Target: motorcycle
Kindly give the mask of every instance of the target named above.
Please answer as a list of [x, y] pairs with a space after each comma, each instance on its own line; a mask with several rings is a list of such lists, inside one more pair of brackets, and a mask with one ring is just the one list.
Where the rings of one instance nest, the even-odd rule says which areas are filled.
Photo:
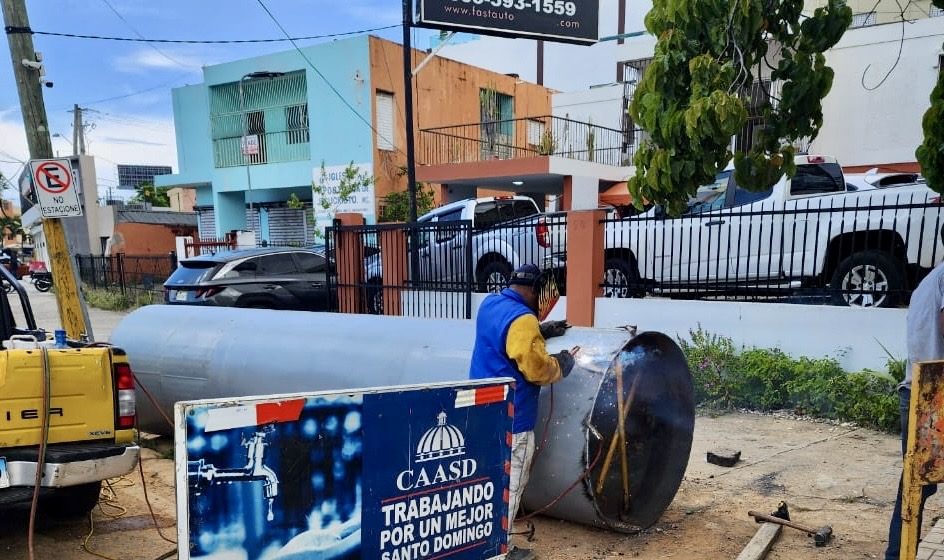
[[53, 285], [53, 280], [50, 272], [34, 272], [31, 277], [31, 282], [38, 292], [48, 292]]

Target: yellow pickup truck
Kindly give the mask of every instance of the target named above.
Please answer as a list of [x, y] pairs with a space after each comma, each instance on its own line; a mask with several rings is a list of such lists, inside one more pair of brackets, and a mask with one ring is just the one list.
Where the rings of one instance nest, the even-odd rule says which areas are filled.
[[[140, 450], [135, 441], [135, 401], [134, 378], [125, 353], [115, 347], [67, 342], [67, 348], [50, 347], [45, 331], [37, 328], [26, 291], [0, 266], [0, 276], [14, 286], [23, 313], [15, 313], [10, 297], [0, 291], [0, 441], [0, 507], [28, 502], [32, 499], [43, 432], [43, 410], [48, 410], [46, 446], [40, 492], [42, 508], [51, 514], [66, 516], [88, 513], [97, 502], [102, 481], [127, 474], [136, 467]], [[44, 399], [44, 383], [47, 378], [49, 400]]]

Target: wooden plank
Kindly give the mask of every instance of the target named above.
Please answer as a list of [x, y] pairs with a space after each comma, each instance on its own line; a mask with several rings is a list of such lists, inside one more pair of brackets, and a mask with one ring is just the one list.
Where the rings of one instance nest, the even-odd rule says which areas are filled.
[[739, 555], [736, 560], [760, 560], [765, 557], [782, 530], [782, 526], [771, 523], [762, 523], [755, 535]]

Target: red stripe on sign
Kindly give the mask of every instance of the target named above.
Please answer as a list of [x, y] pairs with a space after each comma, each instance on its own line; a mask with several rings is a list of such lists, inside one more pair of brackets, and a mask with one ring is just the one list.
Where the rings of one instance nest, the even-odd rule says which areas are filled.
[[263, 403], [256, 405], [256, 419], [258, 425], [262, 425], [277, 422], [286, 422], [297, 421], [305, 404], [305, 399], [293, 400], [269, 403]]
[[512, 432], [508, 431], [510, 432], [506, 432], [506, 441], [508, 446], [511, 447], [513, 443], [513, 436]]
[[503, 516], [501, 519], [501, 525], [503, 530], [507, 532], [508, 530], [508, 520], [507, 516]]
[[509, 503], [510, 499], [510, 490], [506, 487], [503, 492], [503, 502], [505, 503]]
[[489, 387], [476, 389], [475, 394], [475, 405], [482, 405], [501, 402], [505, 400], [505, 387], [500, 385]]
[[509, 402], [508, 405], [508, 416], [512, 418], [514, 418], [514, 406], [513, 402]]

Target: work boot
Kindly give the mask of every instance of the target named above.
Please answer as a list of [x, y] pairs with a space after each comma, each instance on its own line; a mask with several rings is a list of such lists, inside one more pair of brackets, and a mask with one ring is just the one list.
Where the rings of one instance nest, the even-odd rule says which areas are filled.
[[512, 547], [506, 555], [504, 560], [536, 560], [537, 557], [534, 552], [530, 549], [524, 549], [516, 547]]

